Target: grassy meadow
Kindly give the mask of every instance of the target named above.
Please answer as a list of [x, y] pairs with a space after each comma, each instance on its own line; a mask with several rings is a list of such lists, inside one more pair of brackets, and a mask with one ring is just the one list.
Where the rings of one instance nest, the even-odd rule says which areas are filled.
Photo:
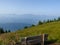
[[[47, 23], [40, 25], [38, 25], [28, 28], [16, 31], [17, 32], [5, 33], [0, 35], [0, 45], [7, 45], [12, 43], [15, 44], [16, 42], [20, 42], [20, 40], [22, 37], [31, 36], [39, 35], [44, 33], [48, 34], [48, 40], [55, 40], [57, 41], [55, 42], [60, 42], [60, 21], [56, 21], [58, 22], [53, 22]], [[56, 39], [57, 39], [58, 40], [56, 40]]]

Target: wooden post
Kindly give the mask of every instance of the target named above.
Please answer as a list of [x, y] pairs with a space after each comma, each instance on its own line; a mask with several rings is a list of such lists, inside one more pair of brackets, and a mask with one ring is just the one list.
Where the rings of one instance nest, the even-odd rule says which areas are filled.
[[44, 45], [45, 38], [45, 34], [43, 34], [43, 45]]
[[45, 43], [47, 40], [48, 34], [42, 34], [42, 44], [40, 45], [45, 45]]
[[27, 45], [27, 37], [25, 37], [25, 45]]
[[41, 37], [41, 45], [44, 45], [44, 34], [42, 34]]

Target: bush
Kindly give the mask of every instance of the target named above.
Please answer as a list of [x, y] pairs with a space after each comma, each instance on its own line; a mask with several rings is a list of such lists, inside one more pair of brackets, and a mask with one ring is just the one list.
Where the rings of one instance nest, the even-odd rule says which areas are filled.
[[36, 25], [32, 24], [31, 27], [34, 27]]
[[41, 21], [39, 21], [38, 24], [39, 25], [43, 24], [43, 22]]
[[28, 28], [28, 26], [25, 26], [24, 29]]

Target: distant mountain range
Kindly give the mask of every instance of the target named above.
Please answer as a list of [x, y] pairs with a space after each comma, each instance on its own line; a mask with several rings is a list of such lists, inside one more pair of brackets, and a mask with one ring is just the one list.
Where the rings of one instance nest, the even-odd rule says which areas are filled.
[[10, 14], [9, 15], [7, 14], [3, 15], [1, 15], [0, 18], [0, 23], [30, 23], [28, 24], [36, 23], [40, 20], [44, 20], [57, 18], [59, 16], [55, 16], [45, 15], [38, 15], [26, 14], [22, 15]]
[[0, 27], [4, 28], [4, 30], [8, 30], [15, 31], [19, 29], [22, 29], [26, 26], [31, 26], [33, 24], [37, 24], [40, 19], [41, 21], [51, 19], [58, 18], [60, 16], [56, 16], [44, 15], [36, 15], [28, 14], [20, 15], [10, 14], [8, 15], [4, 15], [0, 16]]

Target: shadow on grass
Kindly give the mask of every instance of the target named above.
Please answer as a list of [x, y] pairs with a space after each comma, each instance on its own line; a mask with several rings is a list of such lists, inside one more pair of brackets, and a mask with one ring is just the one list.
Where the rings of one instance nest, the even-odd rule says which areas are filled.
[[57, 42], [58, 39], [53, 39], [51, 40], [45, 41], [45, 45], [52, 44], [56, 42]]

